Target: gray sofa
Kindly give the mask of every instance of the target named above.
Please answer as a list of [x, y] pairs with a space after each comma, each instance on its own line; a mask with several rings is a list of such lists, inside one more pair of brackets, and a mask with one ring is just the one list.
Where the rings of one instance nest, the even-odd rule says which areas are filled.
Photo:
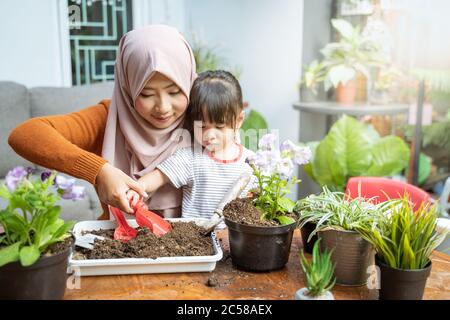
[[[112, 96], [113, 82], [109, 82], [68, 88], [60, 87], [41, 87], [29, 88], [17, 83], [0, 81], [0, 108], [1, 112], [0, 123], [0, 184], [4, 183], [4, 178], [10, 169], [18, 165], [35, 168], [37, 174], [44, 169], [29, 162], [17, 155], [8, 144], [7, 140], [10, 132], [18, 124], [32, 117], [60, 114], [64, 114], [82, 109], [95, 104], [101, 100]], [[77, 179], [77, 184], [85, 186], [87, 196], [81, 201], [61, 200], [62, 212], [62, 218], [66, 220], [95, 220], [101, 213], [101, 206], [93, 186], [86, 181]], [[0, 209], [6, 206], [6, 201], [0, 197]]]

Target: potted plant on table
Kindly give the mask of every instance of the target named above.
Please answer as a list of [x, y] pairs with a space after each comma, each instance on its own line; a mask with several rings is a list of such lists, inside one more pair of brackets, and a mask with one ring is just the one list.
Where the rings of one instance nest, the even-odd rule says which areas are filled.
[[393, 200], [375, 205], [362, 198], [349, 199], [343, 192], [333, 192], [324, 186], [322, 194], [316, 195], [311, 195], [304, 199], [300, 200], [297, 207], [300, 215], [300, 229], [307, 223], [313, 223], [315, 228], [309, 236], [307, 241], [311, 241], [312, 237], [317, 234], [320, 241], [320, 246], [321, 250], [333, 250], [331, 258], [335, 266], [336, 283], [342, 285], [357, 286], [364, 285], [368, 279], [367, 268], [373, 263], [374, 251], [370, 243], [359, 234], [359, 230], [373, 225], [377, 220], [378, 216], [386, 214], [390, 209], [392, 205], [398, 202], [398, 200]]
[[[341, 19], [332, 19], [331, 23], [334, 29], [338, 31], [340, 38], [339, 42], [333, 42], [326, 45], [321, 51], [324, 59], [320, 62], [325, 70], [324, 83], [327, 91], [333, 86], [336, 90], [336, 98], [339, 103], [348, 104], [354, 103], [357, 93], [357, 85], [356, 81], [358, 78], [366, 80], [370, 77], [370, 67], [375, 66], [382, 66], [386, 64], [382, 56], [379, 46], [373, 41], [368, 38], [363, 36], [359, 27], [353, 27], [348, 21]], [[367, 91], [366, 84], [363, 89], [364, 93]]]
[[259, 142], [259, 150], [247, 160], [252, 167], [256, 181], [252, 197], [241, 199], [235, 199], [226, 205], [223, 212], [229, 231], [230, 250], [233, 263], [237, 266], [247, 270], [266, 271], [282, 268], [288, 261], [293, 232], [296, 226], [297, 217], [293, 211], [296, 203], [287, 197], [291, 187], [299, 182], [293, 175], [295, 165], [301, 165], [307, 163], [311, 155], [309, 148], [305, 147], [300, 147], [287, 140], [278, 147], [277, 138], [274, 134], [265, 134]]
[[331, 291], [335, 283], [334, 270], [334, 266], [331, 260], [331, 252], [327, 250], [323, 252], [319, 251], [319, 240], [314, 245], [311, 261], [308, 261], [303, 252], [303, 249], [300, 253], [301, 264], [305, 277], [306, 287], [298, 290], [295, 295], [295, 300], [334, 300], [334, 297]]
[[448, 234], [448, 230], [441, 231], [436, 229], [439, 214], [436, 206], [423, 205], [414, 213], [414, 207], [405, 196], [401, 201], [400, 205], [392, 207], [391, 214], [379, 216], [379, 220], [373, 225], [360, 226], [357, 231], [369, 242], [373, 245], [376, 251], [376, 264], [379, 268], [380, 276], [380, 284], [379, 299], [384, 300], [418, 300], [422, 299], [426, 282], [432, 267], [432, 263], [430, 257], [434, 249], [442, 243]]
[[39, 179], [31, 180], [31, 170], [19, 166], [9, 171], [6, 177], [6, 185], [0, 186], [0, 196], [8, 201], [8, 206], [0, 211], [0, 224], [3, 230], [0, 234], [0, 299], [62, 299], [66, 286], [68, 258], [74, 244], [74, 239], [70, 231], [75, 222], [65, 222], [59, 217], [61, 209], [56, 203], [59, 198], [77, 200], [84, 197], [84, 187], [74, 185], [75, 180], [57, 176], [55, 172], [44, 172]]

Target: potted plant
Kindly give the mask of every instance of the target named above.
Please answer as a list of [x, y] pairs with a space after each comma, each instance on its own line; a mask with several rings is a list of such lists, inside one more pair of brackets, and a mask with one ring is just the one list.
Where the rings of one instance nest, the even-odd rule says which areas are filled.
[[373, 263], [374, 253], [373, 249], [369, 242], [362, 238], [358, 230], [372, 225], [376, 219], [377, 216], [385, 214], [389, 209], [391, 204], [398, 200], [393, 200], [375, 205], [366, 200], [359, 198], [349, 199], [344, 193], [336, 191], [332, 192], [328, 188], [324, 187], [322, 193], [318, 195], [311, 195], [306, 198], [299, 201], [298, 209], [300, 214], [300, 227], [302, 227], [307, 223], [314, 223], [316, 227], [310, 235], [308, 241], [317, 233], [320, 240], [320, 246], [321, 250], [333, 250], [331, 257], [335, 267], [336, 283], [343, 285], [356, 286], [364, 285], [367, 281], [368, 276], [367, 272], [367, 268]]
[[318, 61], [319, 60], [315, 60], [304, 67], [304, 70], [302, 78], [300, 82], [300, 101], [305, 102], [312, 102], [318, 100], [318, 96], [320, 88], [321, 83], [325, 80], [326, 72], [323, 63]]
[[410, 151], [408, 146], [401, 138], [392, 135], [386, 136], [381, 138], [371, 125], [367, 125], [360, 122], [353, 118], [345, 115], [335, 123], [322, 141], [309, 144], [313, 153], [313, 159], [304, 167], [306, 173], [317, 183], [321, 186], [328, 186], [331, 190], [344, 191], [346, 187], [348, 179], [354, 176], [391, 176], [400, 172], [406, 168], [408, 164]]
[[291, 187], [299, 182], [293, 175], [295, 165], [301, 165], [308, 162], [311, 154], [309, 148], [297, 146], [287, 139], [280, 146], [276, 143], [277, 137], [273, 134], [266, 134], [260, 139], [258, 151], [252, 156], [247, 159], [253, 170], [257, 186], [252, 190], [253, 197], [233, 200], [225, 206], [224, 211], [225, 222], [229, 230], [230, 252], [233, 263], [238, 267], [249, 270], [262, 271], [275, 270], [283, 267], [288, 261], [293, 232], [296, 226], [297, 217], [293, 211], [296, 203], [287, 197]]
[[311, 261], [308, 261], [304, 254], [303, 250], [300, 251], [300, 261], [305, 277], [306, 287], [300, 289], [296, 292], [295, 297], [296, 300], [334, 300], [334, 297], [331, 291], [335, 283], [334, 270], [334, 266], [331, 260], [331, 252], [327, 250], [320, 252], [319, 249], [319, 240], [314, 245]]
[[[332, 19], [331, 23], [333, 27], [338, 32], [340, 39], [338, 42], [332, 42], [326, 45], [321, 51], [324, 58], [322, 64], [325, 71], [324, 84], [327, 91], [333, 86], [336, 90], [336, 98], [339, 103], [350, 104], [354, 103], [357, 92], [357, 85], [356, 80], [358, 77], [366, 80], [369, 79], [369, 70], [371, 66], [383, 66], [385, 62], [381, 54], [379, 46], [372, 40], [362, 35], [359, 26], [355, 27], [345, 20], [341, 19]], [[362, 89], [366, 91], [367, 87]]]
[[401, 201], [400, 205], [392, 206], [390, 214], [381, 216], [376, 224], [357, 227], [360, 234], [373, 245], [376, 251], [376, 257], [375, 261], [380, 273], [380, 284], [379, 299], [384, 300], [396, 299], [401, 300], [418, 300], [422, 299], [426, 282], [432, 267], [430, 257], [433, 251], [447, 236], [449, 230], [440, 230], [436, 228], [439, 214], [436, 206], [423, 205], [416, 212], [406, 196]]
[[387, 67], [382, 67], [377, 70], [373, 83], [370, 89], [369, 96], [369, 102], [376, 104], [386, 104], [391, 102], [391, 97], [390, 92], [395, 85], [402, 77], [402, 73], [396, 68], [391, 66], [391, 67], [385, 66]]
[[8, 172], [6, 179], [6, 185], [0, 186], [0, 196], [8, 201], [8, 206], [0, 211], [0, 224], [3, 230], [0, 234], [0, 299], [62, 299], [66, 286], [68, 258], [74, 244], [74, 239], [70, 231], [75, 222], [65, 222], [59, 218], [61, 207], [55, 204], [59, 198], [77, 200], [84, 197], [84, 187], [74, 185], [75, 180], [57, 176], [55, 172], [44, 172], [40, 179], [31, 180], [31, 171], [21, 167], [17, 167]]

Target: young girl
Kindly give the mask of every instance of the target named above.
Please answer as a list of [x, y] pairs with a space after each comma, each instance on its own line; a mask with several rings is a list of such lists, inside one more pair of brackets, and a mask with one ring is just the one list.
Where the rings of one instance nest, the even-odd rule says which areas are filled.
[[[141, 177], [138, 182], [146, 192], [151, 193], [169, 182], [177, 188], [182, 188], [183, 193], [182, 208], [182, 218], [210, 218], [223, 196], [230, 188], [244, 171], [251, 174], [252, 170], [245, 160], [252, 152], [236, 142], [239, 130], [244, 120], [243, 102], [241, 88], [235, 77], [227, 71], [206, 71], [198, 76], [194, 82], [190, 94], [190, 101], [187, 118], [187, 125], [194, 137], [193, 146], [177, 150], [174, 154], [157, 166], [155, 170]], [[131, 190], [126, 194], [133, 207], [140, 197], [135, 191]], [[241, 195], [245, 195], [251, 184], [248, 185]]]

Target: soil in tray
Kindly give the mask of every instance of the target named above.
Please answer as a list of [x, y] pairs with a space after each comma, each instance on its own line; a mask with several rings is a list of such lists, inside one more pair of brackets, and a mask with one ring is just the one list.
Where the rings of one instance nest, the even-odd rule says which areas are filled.
[[160, 237], [156, 236], [146, 228], [138, 228], [138, 234], [136, 238], [125, 243], [113, 239], [114, 230], [105, 230], [89, 231], [89, 233], [102, 236], [106, 238], [105, 240], [96, 240], [93, 251], [77, 247], [74, 259], [80, 260], [85, 259], [104, 259], [127, 258], [150, 258], [155, 259], [159, 257], [200, 256], [209, 256], [214, 255], [214, 248], [210, 236], [205, 236], [201, 233], [204, 229], [191, 222], [172, 222], [172, 231]]
[[[224, 208], [223, 213], [226, 218], [234, 222], [246, 225], [262, 226], [264, 227], [277, 226], [281, 225], [277, 221], [260, 220], [261, 215], [261, 211], [256, 207], [252, 203], [253, 198], [238, 198], [228, 203]], [[296, 220], [297, 218], [295, 214], [288, 214], [286, 215]]]

